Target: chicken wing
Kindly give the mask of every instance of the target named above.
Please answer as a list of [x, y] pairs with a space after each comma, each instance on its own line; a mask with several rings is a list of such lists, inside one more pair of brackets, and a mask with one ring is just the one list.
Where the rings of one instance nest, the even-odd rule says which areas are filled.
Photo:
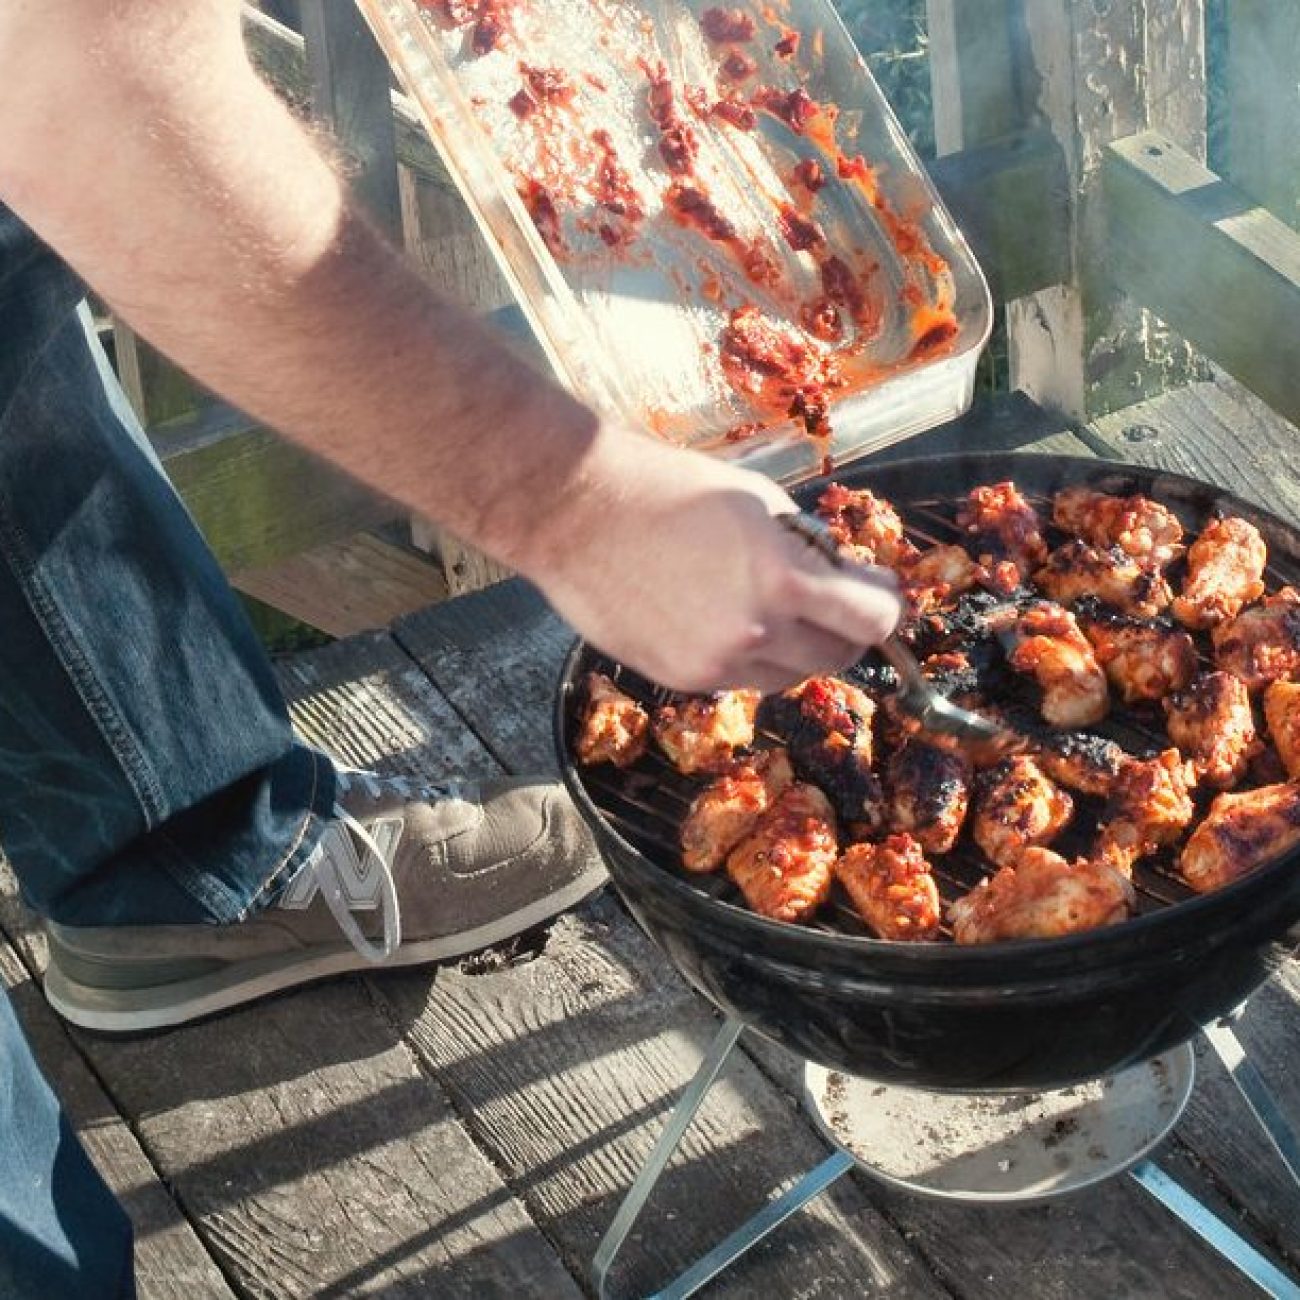
[[1191, 681], [1197, 669], [1197, 648], [1189, 634], [1165, 619], [1151, 620], [1137, 619], [1090, 599], [1081, 602], [1076, 613], [1081, 628], [1093, 647], [1097, 660], [1126, 703], [1160, 700], [1170, 692], [1184, 689]]
[[751, 909], [763, 916], [787, 922], [806, 922], [829, 895], [838, 848], [835, 814], [825, 796], [814, 786], [796, 782], [784, 791], [754, 829], [732, 851], [727, 859], [727, 872], [742, 893]]
[[1096, 857], [1128, 876], [1137, 859], [1177, 841], [1190, 823], [1195, 812], [1191, 794], [1196, 782], [1195, 768], [1183, 759], [1178, 750], [1172, 748], [1149, 760], [1131, 759], [1122, 767], [1113, 787], [1100, 831]]
[[1041, 521], [1036, 511], [1011, 481], [973, 488], [958, 511], [957, 522], [968, 535], [971, 546], [982, 564], [988, 567], [999, 561], [1008, 561], [1015, 569], [1020, 580], [1026, 578], [1047, 556], [1047, 547], [1043, 539]]
[[1054, 725], [1073, 728], [1098, 722], [1106, 713], [1110, 704], [1106, 676], [1072, 614], [1057, 605], [1041, 602], [1028, 608], [1017, 620], [1013, 633], [1017, 643], [1008, 658], [1012, 668], [1035, 675], [1043, 693], [1041, 709], [1044, 719]]
[[1264, 696], [1264, 713], [1269, 731], [1287, 776], [1291, 778], [1300, 778], [1300, 683], [1276, 680], [1266, 688]]
[[894, 834], [880, 844], [861, 843], [851, 846], [835, 863], [834, 874], [844, 887], [858, 914], [873, 932], [883, 939], [905, 941], [923, 941], [937, 937], [941, 918], [940, 898], [930, 867], [917, 840], [906, 834]]
[[1103, 863], [1090, 860], [1068, 861], [1048, 849], [1032, 847], [1024, 848], [991, 877], [952, 904], [949, 913], [956, 943], [980, 944], [1019, 939], [1053, 938], [1116, 923], [1128, 917], [1135, 903], [1134, 889], [1125, 877]]
[[833, 537], [862, 562], [894, 567], [911, 560], [917, 550], [905, 536], [902, 521], [893, 505], [866, 489], [850, 489], [838, 483], [830, 483], [817, 503], [817, 514], [826, 522]]
[[1057, 548], [1033, 574], [1034, 582], [1051, 599], [1066, 606], [1088, 596], [1102, 601], [1131, 616], [1147, 619], [1154, 618], [1170, 605], [1173, 590], [1158, 569], [1145, 566], [1116, 546], [1102, 549], [1074, 539]]
[[948, 852], [956, 842], [968, 809], [971, 773], [970, 765], [963, 755], [915, 739], [909, 741], [891, 755], [886, 768], [889, 825], [895, 832], [908, 832], [926, 853]]
[[684, 775], [725, 772], [732, 764], [739, 753], [753, 743], [755, 714], [761, 698], [759, 692], [751, 690], [730, 690], [687, 699], [683, 702], [665, 705], [655, 711], [652, 725], [655, 738], [676, 769]]
[[715, 779], [694, 798], [681, 827], [682, 864], [689, 871], [699, 873], [710, 872], [719, 867], [734, 847], [750, 833], [783, 792], [793, 783], [794, 775], [785, 749], [760, 752], [738, 763], [731, 772]]
[[1024, 848], [1049, 844], [1067, 825], [1073, 813], [1073, 799], [1050, 780], [1034, 760], [1026, 755], [1018, 755], [999, 764], [981, 775], [977, 783], [971, 822], [973, 839], [988, 858], [998, 865], [1010, 863]]
[[1165, 506], [1141, 495], [1120, 497], [1077, 486], [1059, 490], [1054, 499], [1053, 520], [1061, 529], [1100, 549], [1116, 546], [1142, 564], [1157, 568], [1164, 568], [1182, 553], [1183, 528], [1177, 517]]
[[651, 720], [644, 708], [631, 697], [619, 689], [608, 675], [591, 671], [585, 679], [587, 701], [576, 739], [575, 748], [579, 762], [586, 765], [608, 762], [619, 768], [625, 768], [636, 762], [646, 750]]
[[1215, 660], [1219, 667], [1240, 677], [1252, 693], [1260, 690], [1271, 681], [1300, 678], [1300, 593], [1287, 585], [1260, 603], [1244, 610], [1230, 621], [1217, 626], [1211, 631]]
[[1205, 893], [1225, 886], [1300, 844], [1300, 783], [1288, 782], [1217, 796], [1204, 819], [1189, 838], [1178, 864], [1183, 877], [1194, 890]]
[[1033, 756], [1051, 779], [1068, 788], [1093, 796], [1108, 797], [1120, 770], [1128, 756], [1117, 743], [1105, 737], [1081, 731], [1049, 731], [1034, 737]]
[[1188, 571], [1182, 594], [1173, 601], [1173, 611], [1176, 618], [1189, 628], [1213, 628], [1233, 619], [1246, 604], [1257, 599], [1265, 591], [1262, 576], [1267, 560], [1267, 547], [1258, 530], [1242, 518], [1228, 516], [1211, 521], [1188, 550]]
[[988, 580], [988, 570], [959, 545], [936, 545], [915, 555], [900, 566], [900, 578], [904, 595], [917, 613], [933, 610], [952, 598], [979, 586]]
[[764, 698], [757, 718], [760, 726], [776, 735], [787, 745], [796, 774], [802, 780], [814, 783], [829, 795], [842, 821], [871, 828], [879, 827], [884, 813], [881, 785], [872, 768], [874, 753], [872, 725], [877, 706], [865, 692], [836, 677], [812, 677], [785, 693]]
[[1231, 673], [1217, 671], [1202, 674], [1187, 689], [1173, 693], [1163, 701], [1169, 735], [1184, 757], [1191, 762], [1200, 781], [1215, 788], [1224, 789], [1236, 784], [1245, 774], [1256, 744], [1256, 732], [1249, 694], [1243, 682]]

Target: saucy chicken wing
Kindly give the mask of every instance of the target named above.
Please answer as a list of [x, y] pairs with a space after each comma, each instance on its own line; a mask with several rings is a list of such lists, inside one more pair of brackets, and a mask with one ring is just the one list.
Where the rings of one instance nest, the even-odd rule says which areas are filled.
[[579, 762], [588, 765], [607, 762], [624, 769], [636, 762], [646, 750], [651, 720], [644, 708], [615, 685], [611, 678], [602, 673], [592, 672], [587, 675], [585, 682], [587, 701], [576, 740], [576, 751]]
[[1300, 684], [1287, 681], [1275, 681], [1266, 688], [1264, 696], [1264, 712], [1269, 732], [1287, 777], [1300, 779]]
[[952, 598], [979, 586], [988, 580], [987, 570], [960, 545], [936, 545], [915, 555], [900, 567], [900, 577], [904, 595], [917, 612], [933, 610]]
[[1031, 846], [1043, 846], [1054, 840], [1069, 822], [1073, 812], [1073, 799], [1050, 780], [1035, 761], [1026, 755], [1019, 755], [1002, 762], [981, 775], [977, 783], [971, 822], [973, 839], [989, 859], [999, 866], [1012, 861], [1021, 850]]
[[1204, 893], [1220, 888], [1300, 844], [1300, 783], [1287, 782], [1250, 790], [1217, 795], [1204, 819], [1189, 838], [1179, 859], [1180, 874], [1193, 890]]
[[1120, 497], [1077, 486], [1059, 490], [1054, 499], [1053, 520], [1061, 529], [1102, 550], [1114, 545], [1145, 566], [1164, 568], [1182, 553], [1183, 528], [1177, 517], [1165, 506], [1140, 495]]
[[1236, 784], [1246, 772], [1257, 741], [1254, 721], [1249, 694], [1243, 682], [1231, 673], [1217, 671], [1200, 675], [1187, 689], [1173, 693], [1163, 701], [1170, 739], [1192, 764], [1200, 782], [1223, 790]]
[[1069, 862], [1050, 850], [1030, 846], [1022, 850], [995, 874], [951, 905], [949, 915], [956, 941], [962, 944], [981, 944], [1020, 939], [1053, 938], [1116, 923], [1128, 917], [1136, 900], [1130, 881], [1104, 863], [1088, 860]]
[[1260, 603], [1244, 610], [1230, 621], [1217, 626], [1211, 631], [1216, 665], [1239, 676], [1253, 694], [1272, 681], [1300, 678], [1300, 593], [1288, 585]]
[[684, 775], [725, 772], [741, 752], [753, 743], [755, 714], [761, 698], [759, 692], [751, 690], [730, 690], [687, 699], [683, 702], [665, 705], [655, 711], [652, 725], [655, 738], [675, 768]]
[[941, 919], [940, 897], [930, 867], [917, 840], [906, 834], [894, 834], [879, 844], [862, 843], [851, 846], [835, 863], [834, 873], [848, 894], [857, 913], [872, 931], [883, 939], [903, 941], [924, 941], [937, 936]]
[[1080, 626], [1093, 648], [1097, 660], [1126, 703], [1160, 700], [1170, 692], [1184, 689], [1191, 681], [1197, 669], [1197, 648], [1189, 634], [1166, 620], [1143, 620], [1126, 615], [1109, 606], [1088, 600], [1081, 602], [1076, 612]]
[[1036, 511], [1011, 481], [977, 487], [970, 491], [957, 514], [957, 524], [967, 532], [969, 544], [981, 563], [987, 568], [999, 561], [1009, 561], [1021, 579], [1027, 577], [1047, 556], [1047, 547], [1043, 539], [1041, 521]]
[[1051, 779], [1070, 789], [1094, 796], [1108, 797], [1121, 767], [1128, 757], [1117, 743], [1105, 737], [1081, 731], [1048, 731], [1034, 737], [1032, 755]]
[[1055, 604], [1042, 602], [1028, 608], [1016, 621], [1014, 635], [1017, 643], [1007, 659], [1014, 669], [1035, 675], [1043, 693], [1041, 709], [1044, 719], [1053, 725], [1074, 728], [1097, 722], [1107, 713], [1109, 702], [1106, 675], [1098, 663], [1091, 646], [1072, 614]]
[[1264, 591], [1263, 574], [1267, 559], [1267, 547], [1258, 530], [1244, 519], [1229, 516], [1211, 521], [1188, 550], [1188, 571], [1182, 594], [1173, 601], [1173, 614], [1186, 626], [1199, 629], [1216, 627], [1234, 618], [1246, 604], [1257, 599]]
[[769, 918], [790, 922], [806, 922], [829, 895], [838, 848], [835, 814], [825, 796], [814, 786], [796, 782], [785, 789], [754, 829], [729, 853], [726, 870], [752, 910]]
[[866, 489], [851, 489], [833, 482], [825, 490], [817, 503], [817, 513], [827, 524], [832, 536], [862, 562], [892, 567], [909, 562], [917, 550], [905, 536], [901, 519], [893, 505]]
[[1169, 606], [1174, 593], [1158, 569], [1145, 566], [1116, 546], [1102, 549], [1074, 539], [1057, 548], [1033, 575], [1035, 583], [1051, 599], [1063, 605], [1069, 605], [1086, 597], [1097, 599], [1131, 616], [1147, 619], [1154, 618]]
[[1103, 820], [1095, 856], [1128, 876], [1136, 860], [1178, 840], [1191, 822], [1195, 811], [1191, 795], [1196, 783], [1195, 768], [1183, 759], [1178, 750], [1172, 748], [1149, 760], [1132, 759], [1125, 763], [1115, 781]]
[[739, 842], [752, 831], [759, 821], [795, 778], [788, 756], [782, 748], [760, 752], [747, 759], [739, 761], [732, 771], [715, 779], [694, 798], [681, 827], [682, 864], [688, 871], [701, 873], [715, 870]]
[[786, 743], [797, 776], [822, 788], [831, 799], [842, 821], [875, 829], [884, 815], [881, 785], [872, 768], [874, 753], [872, 725], [877, 706], [863, 690], [834, 677], [813, 677], [784, 693], [764, 698], [758, 716], [759, 725]]
[[928, 853], [948, 852], [955, 844], [966, 816], [969, 801], [971, 768], [964, 755], [913, 738], [892, 754], [886, 766], [886, 783], [889, 825], [895, 832], [906, 832]]

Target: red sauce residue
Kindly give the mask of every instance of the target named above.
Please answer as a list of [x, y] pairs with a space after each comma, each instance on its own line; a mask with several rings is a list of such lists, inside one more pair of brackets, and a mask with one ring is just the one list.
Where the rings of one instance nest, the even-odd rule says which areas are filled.
[[845, 308], [856, 321], [864, 314], [865, 296], [857, 278], [844, 260], [835, 254], [823, 259], [820, 265], [820, 274], [824, 293], [828, 300]]
[[721, 120], [738, 129], [748, 131], [755, 127], [757, 119], [754, 110], [747, 104], [735, 99], [725, 98], [713, 103], [710, 112]]
[[713, 202], [703, 190], [680, 181], [673, 181], [666, 193], [665, 202], [670, 212], [679, 223], [697, 230], [711, 240], [727, 243], [736, 237], [736, 229], [732, 222], [716, 208]]
[[750, 281], [762, 287], [775, 287], [780, 284], [782, 277], [781, 263], [768, 249], [765, 243], [757, 239], [743, 248], [741, 256], [742, 269]]
[[[638, 194], [632, 184], [629, 174], [619, 161], [612, 139], [607, 130], [599, 129], [592, 133], [591, 138], [600, 154], [592, 189], [594, 199], [603, 209], [633, 224], [641, 220], [644, 214]], [[601, 228], [600, 234], [607, 244], [611, 242]]]
[[778, 206], [778, 224], [788, 245], [796, 252], [806, 251], [825, 244], [825, 234], [817, 222], [803, 215], [788, 203], [783, 203]]
[[742, 82], [754, 76], [757, 71], [757, 63], [741, 50], [731, 49], [720, 64], [720, 72], [725, 79], [734, 82]]
[[801, 419], [810, 435], [824, 436], [828, 389], [841, 385], [831, 361], [797, 331], [764, 317], [753, 305], [734, 309], [723, 333], [720, 349], [720, 363], [725, 378], [737, 392], [777, 413]]
[[539, 104], [569, 105], [575, 97], [576, 90], [562, 69], [531, 66], [521, 62], [519, 68], [525, 80], [525, 88], [533, 100]]
[[568, 251], [562, 232], [559, 213], [551, 191], [535, 179], [526, 179], [519, 189], [520, 195], [544, 243], [553, 256], [558, 259]]
[[800, 44], [800, 33], [792, 29], [783, 29], [780, 37], [774, 46], [774, 52], [780, 59], [791, 60], [797, 52]]
[[879, 190], [876, 172], [860, 154], [850, 158], [840, 155], [836, 159], [837, 174], [841, 179], [856, 183], [866, 199], [873, 207], [879, 203]]
[[660, 64], [656, 69], [646, 69], [649, 82], [647, 103], [650, 118], [660, 131], [659, 152], [668, 170], [676, 176], [690, 175], [694, 168], [694, 161], [699, 151], [699, 139], [693, 128], [678, 115], [673, 87], [664, 65]]
[[700, 25], [707, 38], [716, 43], [728, 43], [747, 42], [753, 39], [756, 29], [754, 19], [740, 9], [725, 9], [718, 6], [705, 10], [701, 16]]
[[501, 43], [508, 31], [509, 9], [515, 0], [416, 0], [420, 7], [438, 17], [446, 24], [457, 29], [472, 27], [471, 48], [478, 55], [489, 53]]
[[535, 112], [538, 106], [536, 101], [531, 97], [526, 89], [521, 88], [508, 102], [509, 109], [521, 120], [526, 120]]
[[958, 325], [951, 308], [941, 306], [918, 309], [912, 324], [918, 335], [909, 355], [914, 358], [921, 358], [939, 350], [958, 334]]
[[800, 309], [800, 324], [810, 335], [823, 341], [833, 343], [839, 341], [843, 334], [843, 325], [838, 308], [828, 297], [820, 297], [802, 305]]
[[826, 178], [822, 165], [815, 159], [807, 158], [799, 161], [794, 168], [792, 174], [793, 181], [807, 190], [809, 194], [815, 194], [823, 188], [826, 182]]

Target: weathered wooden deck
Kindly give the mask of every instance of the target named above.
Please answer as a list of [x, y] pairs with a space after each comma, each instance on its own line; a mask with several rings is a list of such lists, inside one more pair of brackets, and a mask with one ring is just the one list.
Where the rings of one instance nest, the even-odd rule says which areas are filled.
[[[42, 943], [8, 885], [0, 915], [0, 967], [76, 1125], [137, 1223], [141, 1297], [587, 1296], [589, 1262], [601, 1235], [718, 1023], [710, 1007], [690, 992], [608, 892], [523, 943], [435, 970], [377, 974], [331, 981], [174, 1032], [122, 1041], [66, 1030], [41, 997]], [[901, 1195], [857, 1174], [842, 1181], [714, 1284], [709, 1295], [783, 1297], [1179, 1297], [1196, 1300], [1257, 1293], [1126, 1178], [1045, 1207], [1015, 1210], [966, 1209]], [[510, 584], [425, 610], [380, 633], [359, 636], [283, 663], [282, 678], [303, 732], [350, 763], [416, 774], [552, 769], [549, 709], [558, 662], [570, 635], [526, 587]], [[678, 1271], [826, 1152], [796, 1103], [796, 1063], [749, 1038], [672, 1165], [632, 1247], [633, 1266], [619, 1276], [620, 1294], [641, 1294]], [[1294, 515], [1300, 487], [1288, 466], [1296, 431], [1223, 382], [1188, 388], [1076, 435], [1016, 398], [908, 449], [973, 445], [1118, 454], [1197, 472]], [[1300, 1192], [1268, 1148], [1223, 1071], [1202, 1051], [1197, 1092], [1159, 1162], [1281, 1264], [1300, 1274]], [[1291, 968], [1253, 997], [1242, 1031], [1280, 1102], [1300, 1121], [1300, 1078], [1292, 1046], [1300, 970]]]

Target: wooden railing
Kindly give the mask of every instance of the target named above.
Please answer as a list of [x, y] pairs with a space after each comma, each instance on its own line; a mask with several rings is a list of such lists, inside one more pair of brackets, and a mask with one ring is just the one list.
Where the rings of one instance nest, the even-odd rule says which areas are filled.
[[[1208, 356], [1294, 422], [1300, 415], [1300, 90], [1297, 86], [1300, 6], [1291, 0], [1230, 0], [1221, 84], [1231, 170], [1219, 177], [1206, 167], [1206, 53], [1204, 0], [927, 0], [936, 140], [935, 180], [977, 253], [1006, 316], [1011, 384], [1082, 424], [1202, 373]], [[340, 0], [301, 0], [302, 37], [249, 7], [244, 28], [254, 59], [291, 102], [330, 125], [351, 162], [358, 193], [445, 292], [484, 312], [508, 303], [509, 293], [472, 221], [352, 5]], [[288, 555], [372, 526], [392, 513], [387, 504], [195, 392], [121, 327], [116, 349], [125, 380], [172, 474], [237, 582]], [[409, 522], [413, 538], [436, 555], [447, 591], [462, 591], [496, 577], [495, 567], [418, 520]]]

